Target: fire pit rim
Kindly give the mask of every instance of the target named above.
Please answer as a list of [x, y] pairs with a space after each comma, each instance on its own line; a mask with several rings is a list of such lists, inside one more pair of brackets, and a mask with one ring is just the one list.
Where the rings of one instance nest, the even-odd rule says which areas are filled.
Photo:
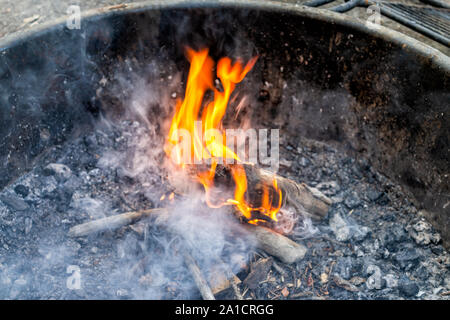
[[[250, 2], [247, 0], [192, 0], [188, 2], [181, 0], [150, 0], [141, 2], [116, 5], [88, 10], [81, 12], [81, 21], [89, 20], [93, 21], [117, 14], [124, 14], [142, 12], [150, 10], [179, 9], [193, 9], [236, 8], [269, 11], [301, 16], [315, 19], [333, 24], [336, 24], [360, 31], [398, 46], [405, 50], [417, 55], [429, 62], [435, 64], [438, 68], [442, 68], [444, 72], [450, 74], [450, 57], [440, 51], [406, 35], [380, 25], [376, 28], [370, 27], [361, 19], [336, 13], [329, 10], [313, 8], [297, 4], [287, 3], [275, 1], [255, 2]], [[7, 50], [28, 40], [52, 31], [65, 25], [68, 16], [63, 16], [24, 31], [20, 31], [6, 36], [0, 40], [0, 52]]]

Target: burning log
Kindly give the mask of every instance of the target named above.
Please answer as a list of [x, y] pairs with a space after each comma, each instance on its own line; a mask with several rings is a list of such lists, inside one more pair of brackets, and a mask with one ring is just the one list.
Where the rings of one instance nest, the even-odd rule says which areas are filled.
[[[300, 214], [304, 214], [317, 221], [323, 218], [327, 215], [332, 200], [318, 190], [303, 183], [302, 184], [251, 164], [242, 164], [247, 179], [246, 202], [253, 207], [257, 207], [261, 206], [265, 189], [267, 189], [268, 197], [272, 203], [281, 208], [291, 208], [296, 212]], [[214, 185], [220, 187], [227, 189], [233, 186], [232, 170], [238, 166], [234, 164], [222, 165], [218, 164], [215, 169]], [[190, 186], [184, 182], [171, 181], [173, 187], [181, 193], [187, 193]], [[190, 165], [188, 169], [189, 174], [193, 176], [206, 170], [202, 165]], [[255, 212], [257, 220], [265, 218]], [[281, 205], [279, 204], [279, 190], [281, 193]], [[274, 186], [274, 181], [276, 181], [278, 192]]]
[[267, 185], [270, 185], [271, 181], [275, 178], [278, 186], [282, 192], [282, 203], [281, 207], [292, 207], [298, 211], [296, 212], [304, 212], [310, 216], [313, 220], [319, 220], [323, 218], [327, 215], [329, 207], [332, 203], [331, 199], [327, 197], [318, 190], [309, 186], [304, 183], [298, 183], [292, 180], [283, 177], [266, 170], [250, 165], [245, 165], [247, 176]]
[[293, 263], [303, 258], [307, 251], [306, 247], [293, 241], [286, 237], [270, 229], [260, 226], [247, 225], [246, 228], [249, 231], [254, 235], [257, 241], [258, 246], [263, 250], [269, 254], [279, 259], [283, 262], [289, 264]]

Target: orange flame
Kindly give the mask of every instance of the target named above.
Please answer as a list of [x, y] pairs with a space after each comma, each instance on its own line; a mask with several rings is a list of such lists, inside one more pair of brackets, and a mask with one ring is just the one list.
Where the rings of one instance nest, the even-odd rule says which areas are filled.
[[[165, 148], [166, 155], [182, 168], [191, 163], [201, 164], [207, 161], [211, 164], [209, 170], [197, 173], [196, 179], [203, 185], [206, 193], [206, 202], [208, 206], [216, 208], [226, 205], [235, 205], [240, 212], [252, 223], [257, 224], [259, 219], [252, 219], [252, 211], [258, 211], [276, 221], [276, 214], [281, 206], [281, 192], [278, 188], [276, 180], [273, 181], [273, 186], [278, 195], [278, 206], [273, 207], [268, 192], [267, 185], [264, 189], [261, 208], [252, 208], [245, 200], [245, 194], [247, 190], [247, 179], [244, 167], [240, 164], [233, 166], [231, 172], [235, 185], [234, 199], [228, 199], [218, 204], [211, 203], [210, 195], [214, 182], [216, 167], [221, 159], [225, 164], [228, 158], [239, 163], [239, 157], [226, 146], [226, 140], [224, 131], [222, 127], [222, 120], [225, 114], [230, 97], [237, 83], [241, 82], [257, 61], [257, 57], [252, 58], [244, 67], [240, 59], [232, 65], [232, 60], [227, 57], [220, 59], [217, 65], [217, 76], [220, 80], [224, 91], [217, 90], [213, 84], [213, 74], [214, 62], [208, 54], [208, 48], [197, 51], [187, 47], [186, 54], [191, 66], [189, 71], [184, 100], [177, 100], [175, 110]], [[207, 91], [213, 91], [215, 99], [202, 108], [204, 96]], [[201, 125], [199, 118], [201, 111]]]

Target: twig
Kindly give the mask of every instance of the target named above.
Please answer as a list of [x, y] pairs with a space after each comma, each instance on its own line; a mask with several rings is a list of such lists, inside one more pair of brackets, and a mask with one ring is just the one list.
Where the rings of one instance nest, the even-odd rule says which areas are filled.
[[326, 286], [326, 290], [328, 293], [328, 289], [330, 281], [329, 281], [331, 273], [336, 262], [334, 261], [333, 260], [330, 266], [330, 269], [328, 273], [328, 280]]
[[247, 293], [249, 289], [248, 287], [246, 288], [245, 289], [243, 293], [242, 294], [243, 299]]
[[193, 277], [194, 281], [202, 296], [204, 300], [215, 300], [215, 298], [207, 282], [201, 273], [201, 272], [195, 261], [191, 255], [186, 252], [183, 253], [183, 254], [185, 262]]
[[334, 283], [338, 286], [348, 291], [354, 292], [358, 292], [359, 290], [359, 289], [348, 281], [342, 278], [336, 274], [334, 274], [333, 279]]
[[321, 238], [325, 240], [341, 246], [345, 244], [344, 243], [333, 239], [325, 235], [321, 235], [323, 236], [318, 236]]
[[[135, 223], [140, 220], [147, 217], [156, 216], [156, 224], [164, 224], [169, 218], [168, 210], [165, 208], [155, 208], [151, 209], [131, 212], [115, 215], [81, 224], [73, 227], [69, 230], [69, 236], [76, 237], [86, 236], [91, 234], [120, 228], [120, 227]], [[246, 229], [255, 236], [258, 246], [269, 254], [280, 259], [283, 263], [291, 264], [303, 258], [307, 250], [303, 245], [299, 244], [284, 236], [270, 229], [261, 226], [247, 225]]]
[[121, 214], [115, 215], [100, 219], [88, 222], [72, 227], [69, 231], [69, 236], [73, 237], [77, 237], [86, 236], [91, 234], [110, 230], [114, 230], [127, 225], [135, 223], [140, 220], [144, 218], [160, 214], [167, 213], [167, 209], [163, 208], [154, 208], [145, 210], [129, 212]]
[[302, 292], [294, 294], [293, 294], [289, 297], [293, 298], [297, 298], [311, 296], [313, 295], [313, 292], [309, 291], [305, 292]]
[[104, 9], [111, 10], [120, 9], [128, 7], [127, 6], [127, 4], [123, 3], [122, 4], [114, 5], [109, 6]]
[[[155, 223], [159, 225], [167, 223], [169, 216], [169, 211], [165, 208], [157, 208], [151, 209], [124, 213], [81, 224], [73, 227], [69, 231], [69, 236], [74, 237], [80, 237], [104, 231], [117, 229], [123, 226], [135, 223], [144, 218], [155, 216], [157, 218]], [[205, 279], [192, 256], [187, 253], [184, 253], [185, 262], [188, 267], [203, 298], [208, 300], [215, 299], [212, 290]], [[237, 299], [242, 299], [242, 297], [237, 286], [235, 277], [230, 270], [225, 270], [224, 278], [232, 287], [236, 295]], [[170, 228], [169, 228], [168, 232], [172, 232], [178, 235], [179, 234]], [[185, 242], [185, 246], [190, 247], [188, 242]], [[222, 262], [222, 266], [227, 266]]]

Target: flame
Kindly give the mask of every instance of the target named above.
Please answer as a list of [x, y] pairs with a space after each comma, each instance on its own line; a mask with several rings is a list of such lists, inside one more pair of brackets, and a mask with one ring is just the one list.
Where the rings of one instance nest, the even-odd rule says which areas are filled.
[[[250, 223], [256, 224], [261, 220], [252, 218], [252, 211], [258, 211], [276, 222], [276, 215], [281, 206], [282, 195], [274, 178], [273, 187], [278, 194], [278, 205], [274, 207], [269, 197], [268, 186], [264, 186], [261, 208], [253, 208], [245, 201], [245, 194], [247, 190], [247, 176], [238, 156], [226, 146], [226, 139], [222, 124], [222, 120], [225, 114], [230, 97], [236, 85], [243, 80], [246, 75], [253, 67], [258, 57], [253, 58], [244, 66], [242, 61], [238, 60], [233, 64], [231, 59], [227, 57], [220, 59], [217, 64], [216, 73], [221, 82], [223, 90], [219, 91], [214, 87], [213, 76], [214, 62], [208, 54], [208, 48], [197, 51], [187, 47], [186, 56], [190, 63], [190, 68], [187, 81], [184, 100], [177, 100], [165, 148], [166, 155], [182, 168], [186, 168], [187, 164], [193, 163], [198, 164], [207, 163], [211, 164], [209, 170], [196, 172], [196, 180], [203, 185], [206, 195], [206, 202], [209, 207], [218, 208], [227, 205], [234, 205]], [[234, 198], [221, 201], [217, 203], [212, 202], [211, 192], [214, 186], [214, 179], [218, 163], [227, 163], [227, 159], [239, 164], [231, 166], [231, 174], [235, 183]], [[209, 91], [213, 91], [214, 99], [202, 108], [205, 95]]]

